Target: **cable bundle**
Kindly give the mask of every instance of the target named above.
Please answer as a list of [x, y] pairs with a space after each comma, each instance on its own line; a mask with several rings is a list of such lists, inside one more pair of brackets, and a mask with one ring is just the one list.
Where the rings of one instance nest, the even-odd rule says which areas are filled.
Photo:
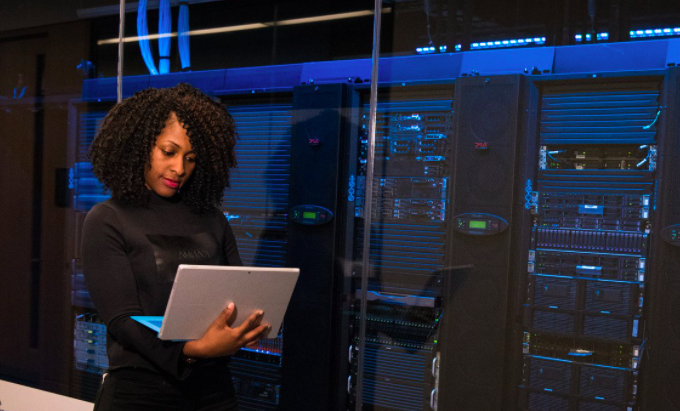
[[170, 6], [170, 0], [160, 0], [159, 27], [159, 70], [160, 74], [166, 74], [170, 72], [170, 60], [171, 36], [170, 38], [172, 22], [172, 16]]
[[182, 71], [189, 71], [191, 66], [190, 61], [190, 51], [188, 31], [189, 31], [189, 4], [188, 0], [180, 0], [180, 8], [178, 22], [178, 37], [179, 51]]
[[159, 74], [154, 62], [149, 43], [148, 36], [147, 16], [146, 12], [148, 0], [140, 0], [138, 9], [137, 26], [138, 41], [143, 59], [150, 73], [153, 75]]

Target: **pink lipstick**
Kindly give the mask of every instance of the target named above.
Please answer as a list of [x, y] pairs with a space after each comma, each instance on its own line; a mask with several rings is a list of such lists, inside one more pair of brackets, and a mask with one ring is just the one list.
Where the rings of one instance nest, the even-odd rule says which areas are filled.
[[179, 182], [165, 178], [162, 178], [164, 184], [170, 188], [174, 189], [178, 188], [179, 184]]

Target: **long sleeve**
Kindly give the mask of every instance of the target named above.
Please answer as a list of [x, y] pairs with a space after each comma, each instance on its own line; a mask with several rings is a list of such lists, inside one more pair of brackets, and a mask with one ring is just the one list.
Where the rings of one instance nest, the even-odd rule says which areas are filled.
[[239, 254], [235, 237], [231, 228], [228, 222], [223, 215], [224, 222], [223, 235], [222, 241], [225, 259], [227, 265], [234, 266], [242, 266], [243, 264]]
[[186, 378], [188, 371], [181, 364], [180, 359], [184, 343], [158, 340], [156, 333], [129, 317], [135, 315], [149, 315], [143, 311], [137, 283], [127, 251], [129, 247], [120, 231], [121, 224], [112, 210], [105, 206], [99, 206], [92, 209], [85, 220], [82, 239], [83, 251], [83, 267], [88, 287], [93, 301], [101, 317], [107, 326], [108, 338], [114, 340], [116, 344], [109, 343], [109, 355], [126, 355], [117, 351], [122, 350], [137, 353], [156, 367], [180, 379]]

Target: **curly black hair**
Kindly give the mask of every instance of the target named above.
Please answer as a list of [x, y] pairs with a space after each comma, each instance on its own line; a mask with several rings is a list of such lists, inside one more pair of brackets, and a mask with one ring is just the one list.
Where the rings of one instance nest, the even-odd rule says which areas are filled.
[[219, 204], [225, 188], [229, 186], [229, 172], [236, 164], [234, 149], [236, 137], [234, 122], [223, 104], [214, 100], [191, 85], [181, 83], [174, 87], [161, 89], [149, 88], [138, 92], [115, 106], [106, 116], [89, 151], [94, 173], [115, 198], [124, 200], [136, 206], [148, 205], [149, 191], [145, 185], [144, 173], [150, 162], [150, 157], [157, 137], [165, 126], [171, 112], [175, 113], [179, 121], [186, 131], [197, 159], [193, 175], [182, 189], [181, 196], [194, 213], [202, 213], [212, 209]]

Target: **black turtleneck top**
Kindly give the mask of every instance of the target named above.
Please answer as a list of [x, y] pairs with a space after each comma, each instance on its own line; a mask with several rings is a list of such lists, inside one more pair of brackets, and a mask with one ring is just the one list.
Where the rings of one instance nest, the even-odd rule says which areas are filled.
[[109, 358], [109, 370], [128, 368], [140, 368], [169, 374], [178, 379], [185, 379], [191, 373], [182, 360], [183, 342], [161, 341], [155, 332], [131, 319], [133, 315], [162, 316], [166, 308], [178, 264], [242, 265], [233, 233], [224, 215], [218, 209], [202, 214], [193, 213], [179, 197], [168, 199], [152, 193], [147, 207], [135, 207], [120, 200], [110, 199], [97, 205], [88, 213], [83, 227], [82, 248], [84, 275], [94, 304], [107, 327], [107, 351]]

